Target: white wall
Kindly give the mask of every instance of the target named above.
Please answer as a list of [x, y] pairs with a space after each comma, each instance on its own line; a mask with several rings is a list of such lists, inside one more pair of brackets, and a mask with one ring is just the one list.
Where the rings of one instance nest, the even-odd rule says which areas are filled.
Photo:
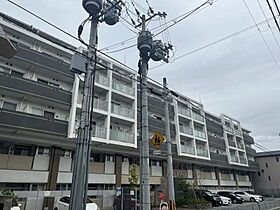
[[71, 170], [72, 158], [66, 157], [60, 157], [59, 167], [59, 171], [64, 172], [70, 172]]
[[162, 167], [154, 166], [151, 167], [151, 172], [152, 176], [158, 176], [162, 177]]
[[[89, 174], [89, 176], [88, 183], [95, 184], [115, 184], [116, 180], [116, 176], [112, 174]], [[72, 181], [72, 173], [63, 172], [59, 172], [58, 174], [58, 178], [57, 183], [71, 183]]]
[[106, 161], [105, 164], [105, 174], [114, 174], [115, 172], [115, 162], [110, 161]]
[[34, 158], [33, 162], [33, 166], [32, 170], [43, 170], [47, 171], [49, 167], [49, 163], [50, 157], [45, 155], [35, 155]]
[[45, 171], [30, 171], [12, 170], [0, 170], [0, 182], [5, 183], [47, 183], [48, 176], [49, 172]]

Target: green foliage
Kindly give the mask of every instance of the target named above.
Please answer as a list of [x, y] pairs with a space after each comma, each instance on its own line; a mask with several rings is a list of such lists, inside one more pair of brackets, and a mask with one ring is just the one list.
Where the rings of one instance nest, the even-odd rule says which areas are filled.
[[0, 194], [0, 196], [6, 197], [10, 197], [14, 200], [17, 199], [17, 198], [14, 192], [10, 190], [7, 189], [3, 190]]
[[208, 206], [208, 202], [206, 200], [202, 199], [197, 199], [196, 197], [194, 188], [188, 183], [187, 184], [186, 179], [179, 177], [177, 178], [175, 178], [175, 192], [176, 206], [179, 207], [199, 208], [204, 208]]
[[139, 176], [137, 174], [137, 166], [134, 164], [132, 164], [129, 172], [130, 176], [128, 179], [129, 182], [131, 187], [134, 189], [137, 189], [139, 186], [138, 181], [139, 183]]

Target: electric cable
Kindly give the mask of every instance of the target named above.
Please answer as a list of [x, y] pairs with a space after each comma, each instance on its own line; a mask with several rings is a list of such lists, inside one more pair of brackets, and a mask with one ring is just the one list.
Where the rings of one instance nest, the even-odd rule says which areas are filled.
[[[246, 0], [243, 0], [244, 3], [247, 9], [247, 10], [251, 17], [255, 25], [256, 25], [259, 32], [261, 36], [261, 37], [265, 44], [268, 50], [276, 65], [276, 66], [280, 72], [280, 67], [277, 61], [270, 48], [262, 33], [259, 28], [255, 19], [249, 7], [246, 2]], [[275, 19], [275, 15], [273, 18]], [[279, 29], [280, 31], [280, 28]]]
[[[174, 59], [173, 62], [175, 62], [175, 61], [183, 58], [190, 55], [207, 48], [224, 41], [228, 39], [243, 33], [253, 29], [260, 25], [261, 25], [267, 22], [268, 21], [272, 21], [273, 19], [274, 18], [269, 18], [269, 19], [262, 21], [258, 23], [250, 26], [246, 28], [240, 30], [229, 35], [219, 39], [207, 44], [190, 51], [179, 56]], [[167, 64], [168, 63], [164, 63], [157, 65], [149, 69], [151, 70], [155, 69]]]
[[273, 10], [269, 1], [270, 0], [266, 0], [266, 1], [271, 12], [274, 18], [275, 23], [280, 33], [280, 27], [278, 23]]

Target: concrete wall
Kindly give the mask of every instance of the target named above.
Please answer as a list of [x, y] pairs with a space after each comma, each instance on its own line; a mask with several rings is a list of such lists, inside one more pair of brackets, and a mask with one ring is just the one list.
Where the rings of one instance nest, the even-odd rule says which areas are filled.
[[0, 168], [7, 169], [27, 170], [31, 170], [33, 158], [32, 156], [22, 156], [12, 155], [0, 154]]
[[105, 170], [105, 163], [101, 162], [90, 162], [89, 165], [89, 173], [102, 174], [104, 174]]
[[49, 156], [41, 155], [35, 155], [34, 157], [32, 170], [40, 170], [47, 171], [49, 167], [50, 156], [49, 158]]
[[72, 159], [73, 158], [67, 157], [60, 157], [59, 167], [59, 171], [63, 172], [67, 172], [65, 171], [69, 172], [71, 171]]
[[31, 171], [13, 170], [0, 170], [0, 182], [5, 183], [46, 183], [48, 178], [48, 172], [42, 171]]
[[[112, 174], [89, 174], [89, 178], [88, 183], [95, 184], [115, 184], [116, 180], [116, 176]], [[72, 173], [66, 172], [59, 172], [58, 174], [58, 178], [57, 183], [71, 183], [72, 181]]]

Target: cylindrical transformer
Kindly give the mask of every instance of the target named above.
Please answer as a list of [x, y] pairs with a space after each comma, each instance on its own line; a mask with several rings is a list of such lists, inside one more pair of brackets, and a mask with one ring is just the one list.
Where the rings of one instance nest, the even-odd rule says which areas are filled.
[[86, 11], [92, 16], [97, 16], [100, 12], [102, 9], [103, 0], [83, 0], [82, 3], [83, 6]]
[[106, 23], [106, 24], [111, 25], [113, 25], [119, 22], [119, 18], [121, 10], [121, 7], [117, 5], [115, 6], [112, 5], [112, 3], [107, 3], [105, 6], [104, 10], [106, 11], [104, 15], [104, 19]]
[[161, 40], [154, 40], [153, 43], [151, 53], [151, 57], [154, 61], [158, 61], [163, 60], [166, 55], [166, 53], [164, 49], [164, 46]]
[[138, 37], [138, 49], [140, 50], [141, 54], [146, 54], [150, 52], [152, 48], [153, 41], [152, 34], [148, 31], [144, 31], [140, 32], [140, 33]]

